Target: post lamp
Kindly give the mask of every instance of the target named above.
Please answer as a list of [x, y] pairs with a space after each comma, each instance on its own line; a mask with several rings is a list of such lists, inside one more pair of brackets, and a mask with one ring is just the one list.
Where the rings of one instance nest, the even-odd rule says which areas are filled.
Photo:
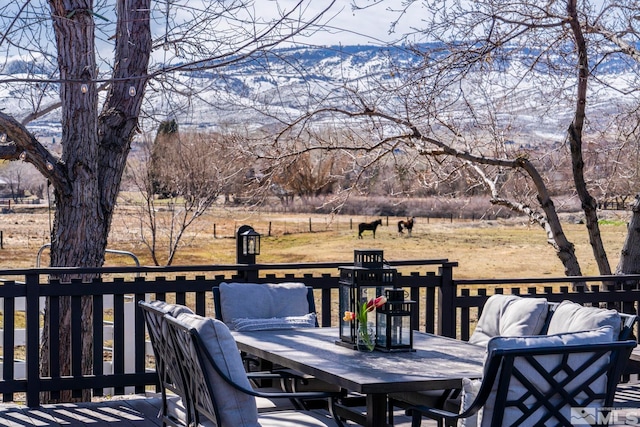
[[413, 351], [413, 331], [414, 327], [412, 314], [415, 306], [415, 301], [404, 300], [404, 290], [400, 289], [386, 289], [385, 294], [387, 301], [382, 307], [376, 310], [376, 349], [387, 352], [404, 351]]
[[[339, 267], [340, 274], [339, 283], [339, 339], [336, 344], [355, 349], [357, 345], [357, 333], [359, 325], [357, 319], [346, 321], [343, 317], [346, 311], [357, 313], [358, 305], [364, 303], [383, 294], [384, 289], [394, 286], [396, 270], [384, 264], [383, 251], [379, 250], [354, 250], [354, 265]], [[370, 313], [369, 319], [371, 319], [373, 331], [377, 330], [375, 324], [376, 318], [375, 313]]]
[[237, 264], [255, 264], [256, 256], [260, 254], [260, 241], [261, 235], [254, 230], [251, 226], [243, 225], [237, 231], [236, 237], [237, 253]]

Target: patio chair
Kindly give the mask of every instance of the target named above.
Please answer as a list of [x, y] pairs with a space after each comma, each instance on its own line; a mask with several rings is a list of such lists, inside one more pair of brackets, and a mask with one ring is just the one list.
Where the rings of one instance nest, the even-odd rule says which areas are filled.
[[[216, 319], [224, 322], [230, 329], [239, 331], [270, 330], [309, 327], [318, 327], [313, 288], [298, 282], [270, 283], [245, 283], [223, 282], [213, 288], [214, 307]], [[288, 375], [288, 380], [280, 382], [282, 389], [289, 392], [306, 391], [339, 391], [339, 387], [327, 384], [313, 377], [291, 370], [267, 364], [250, 355], [242, 355], [246, 370], [250, 372], [255, 369], [262, 370], [269, 370]], [[297, 400], [292, 402], [297, 408], [309, 408], [313, 403]]]
[[488, 344], [488, 353], [482, 381], [464, 381], [462, 404], [459, 413], [423, 406], [412, 407], [407, 410], [412, 416], [412, 426], [419, 426], [423, 415], [438, 420], [438, 425], [452, 425], [459, 420], [463, 420], [465, 426], [531, 426], [538, 425], [571, 426], [576, 424], [593, 425], [608, 425], [608, 409], [612, 406], [615, 390], [623, 367], [636, 343], [634, 340], [616, 341], [612, 326], [606, 326], [596, 330], [545, 336], [515, 337], [495, 337]]
[[[188, 408], [182, 397], [186, 395], [186, 387], [185, 382], [175, 357], [176, 352], [173, 348], [173, 342], [168, 339], [168, 335], [165, 316], [170, 316], [174, 317], [183, 312], [193, 314], [191, 310], [186, 306], [170, 304], [160, 301], [147, 302], [139, 300], [138, 304], [142, 311], [150, 338], [156, 362], [156, 371], [158, 375], [161, 392], [162, 404], [160, 415], [163, 421], [163, 425], [178, 426], [187, 426], [194, 419], [193, 408]], [[299, 406], [299, 403], [288, 399], [269, 399], [257, 398], [258, 411], [263, 412], [286, 409]], [[271, 372], [255, 371], [248, 374], [252, 381], [257, 382], [266, 380], [273, 381], [292, 381], [291, 376], [288, 372]]]
[[[476, 327], [469, 340], [472, 344], [486, 347], [490, 339], [496, 336], [514, 336], [537, 335], [542, 331], [547, 322], [549, 304], [545, 298], [527, 298], [514, 295], [495, 294], [488, 298], [484, 305]], [[389, 404], [391, 408], [396, 407], [405, 408], [411, 405], [422, 405], [455, 411], [460, 405], [460, 389], [446, 389], [415, 392], [404, 392], [390, 394]]]
[[164, 426], [189, 426], [193, 419], [192, 410], [181, 397], [186, 395], [186, 387], [172, 343], [168, 338], [168, 332], [164, 316], [167, 315], [176, 316], [181, 313], [193, 313], [185, 306], [169, 304], [161, 301], [148, 302], [139, 300], [138, 304], [142, 311], [154, 353], [156, 366], [161, 392], [162, 406], [160, 415]]
[[[614, 340], [626, 340], [631, 336], [636, 319], [635, 315], [619, 313], [614, 310], [603, 309], [596, 307], [586, 307], [570, 301], [560, 303], [550, 302], [543, 298], [531, 298], [512, 295], [496, 294], [487, 299], [474, 332], [468, 342], [478, 345], [487, 346], [489, 341], [496, 336], [514, 337], [587, 331], [608, 325], [613, 328]], [[460, 389], [450, 389], [418, 392], [395, 393], [390, 395], [389, 405], [404, 408], [412, 405], [425, 406], [453, 411], [460, 407]]]
[[223, 321], [231, 330], [279, 329], [297, 327], [317, 327], [315, 300], [312, 287], [299, 283], [292, 282], [280, 283], [231, 283], [223, 282], [213, 288], [214, 307], [216, 319]]
[[334, 415], [334, 401], [340, 394], [328, 392], [278, 393], [263, 393], [255, 390], [251, 387], [234, 339], [226, 325], [221, 321], [189, 314], [181, 314], [178, 318], [166, 317], [170, 338], [174, 343], [180, 359], [183, 374], [187, 381], [188, 396], [195, 409], [195, 423], [202, 426], [235, 427], [283, 427], [342, 426], [340, 419], [335, 416], [331, 418], [312, 411], [278, 411], [258, 414], [256, 406], [255, 397], [278, 398], [327, 398], [329, 412]]

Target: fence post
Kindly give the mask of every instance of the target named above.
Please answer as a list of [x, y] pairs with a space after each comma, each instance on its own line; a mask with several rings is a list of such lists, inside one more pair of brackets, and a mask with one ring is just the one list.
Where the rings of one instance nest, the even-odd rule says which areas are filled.
[[26, 284], [26, 297], [25, 306], [26, 314], [25, 318], [26, 348], [26, 365], [27, 381], [26, 402], [29, 407], [38, 407], [40, 402], [40, 393], [41, 389], [40, 378], [40, 360], [39, 341], [40, 337], [39, 324], [39, 311], [40, 307], [39, 300], [39, 292], [40, 288], [39, 281], [39, 275], [35, 273], [26, 274], [25, 280]]
[[453, 280], [453, 267], [457, 266], [457, 262], [446, 262], [439, 269], [439, 274], [441, 277], [441, 286], [438, 301], [438, 324], [436, 329], [436, 333], [443, 336], [456, 338], [456, 317], [457, 311], [454, 303], [457, 292], [455, 283]]

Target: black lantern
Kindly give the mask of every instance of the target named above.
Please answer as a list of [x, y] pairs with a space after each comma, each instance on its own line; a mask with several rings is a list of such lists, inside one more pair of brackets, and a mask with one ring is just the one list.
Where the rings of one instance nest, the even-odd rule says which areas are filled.
[[[384, 264], [382, 251], [376, 250], [363, 251], [354, 250], [354, 266], [339, 267], [340, 272], [339, 285], [339, 323], [340, 339], [337, 344], [352, 348], [357, 348], [357, 333], [359, 325], [357, 319], [349, 320], [344, 318], [345, 312], [357, 313], [360, 304], [365, 304], [370, 300], [383, 294], [384, 289], [394, 286], [396, 270]], [[376, 319], [375, 312], [371, 312], [368, 318], [373, 333], [376, 329], [375, 324]]]
[[387, 301], [382, 307], [376, 310], [376, 349], [389, 352], [396, 351], [413, 351], [413, 312], [415, 305], [415, 301], [404, 300], [404, 291], [401, 289], [386, 289], [385, 294]]
[[261, 235], [258, 233], [251, 227], [247, 225], [242, 225], [237, 232], [237, 264], [255, 264], [256, 256], [260, 254], [260, 241]]

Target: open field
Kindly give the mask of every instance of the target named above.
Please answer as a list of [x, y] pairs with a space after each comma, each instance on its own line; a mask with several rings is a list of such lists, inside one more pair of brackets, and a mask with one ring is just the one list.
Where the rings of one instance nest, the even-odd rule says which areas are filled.
[[[540, 228], [530, 224], [524, 219], [488, 221], [463, 221], [444, 219], [417, 218], [412, 237], [397, 232], [397, 221], [406, 218], [383, 217], [383, 226], [378, 228], [375, 241], [369, 231], [364, 233], [363, 239], [357, 239], [357, 223], [373, 221], [378, 217], [364, 217], [254, 212], [216, 207], [189, 229], [173, 265], [235, 264], [235, 249], [234, 230], [242, 224], [252, 225], [263, 237], [258, 263], [339, 261], [352, 262], [354, 249], [383, 249], [386, 260], [446, 258], [460, 263], [454, 272], [454, 278], [530, 277], [563, 276], [563, 268]], [[14, 213], [0, 214], [0, 226], [3, 247], [0, 251], [0, 268], [35, 267], [37, 251], [49, 241], [50, 217], [46, 209], [17, 209]], [[108, 248], [131, 251], [138, 257], [142, 265], [152, 265], [151, 256], [140, 240], [140, 220], [133, 208], [119, 208], [114, 220]], [[626, 233], [627, 212], [610, 215], [612, 220], [602, 224], [602, 234], [612, 268], [616, 266]], [[564, 224], [566, 234], [575, 245], [584, 274], [598, 274], [592, 258], [585, 227], [572, 219]], [[130, 259], [109, 255], [106, 265], [134, 265]], [[46, 266], [49, 260], [45, 249], [41, 265]], [[161, 257], [167, 249], [161, 248]]]

